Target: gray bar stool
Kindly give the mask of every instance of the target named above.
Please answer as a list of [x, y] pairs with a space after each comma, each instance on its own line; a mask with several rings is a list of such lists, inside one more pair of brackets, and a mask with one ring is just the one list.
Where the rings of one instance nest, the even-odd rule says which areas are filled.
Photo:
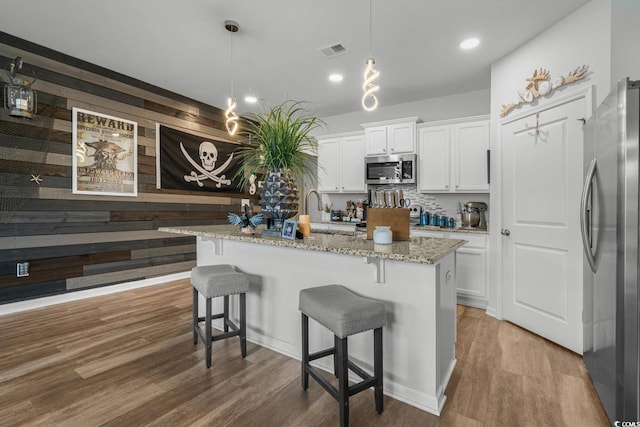
[[[212, 352], [212, 342], [239, 335], [242, 357], [246, 357], [246, 294], [249, 289], [249, 275], [239, 272], [231, 265], [195, 266], [191, 272], [191, 282], [193, 289], [193, 317], [192, 324], [194, 344], [197, 344], [199, 334], [205, 345], [205, 357], [207, 369], [211, 366]], [[239, 327], [229, 319], [229, 295], [239, 294], [240, 302], [240, 323]], [[224, 297], [224, 304], [223, 313], [212, 314], [212, 298]], [[222, 318], [224, 331], [225, 332], [212, 336], [212, 320]], [[205, 317], [198, 317], [198, 292], [204, 296], [206, 303]], [[204, 334], [198, 324], [204, 320]]]
[[[340, 425], [346, 427], [349, 423], [349, 397], [374, 386], [376, 411], [380, 414], [383, 410], [383, 362], [382, 329], [386, 324], [386, 311], [383, 303], [372, 299], [359, 296], [343, 286], [337, 285], [328, 285], [300, 290], [299, 298], [299, 308], [302, 314], [302, 360], [301, 369], [303, 390], [308, 389], [308, 380], [309, 374], [333, 397], [338, 401], [340, 408]], [[347, 336], [374, 329], [374, 375], [370, 375], [348, 359]], [[334, 333], [334, 347], [309, 354], [309, 316]], [[334, 355], [334, 372], [338, 379], [338, 389], [329, 383], [309, 362], [330, 355]], [[349, 368], [362, 378], [362, 382], [349, 386], [348, 373]]]

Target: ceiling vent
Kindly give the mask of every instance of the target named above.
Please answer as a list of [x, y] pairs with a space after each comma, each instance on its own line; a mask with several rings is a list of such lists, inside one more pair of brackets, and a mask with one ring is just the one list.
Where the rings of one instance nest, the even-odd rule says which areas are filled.
[[327, 58], [332, 58], [338, 56], [339, 56], [348, 52], [347, 48], [341, 43], [336, 43], [319, 49], [322, 54]]

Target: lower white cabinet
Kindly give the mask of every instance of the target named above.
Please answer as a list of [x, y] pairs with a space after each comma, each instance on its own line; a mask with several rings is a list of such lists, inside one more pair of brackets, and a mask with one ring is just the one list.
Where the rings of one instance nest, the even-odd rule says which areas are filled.
[[318, 143], [318, 191], [326, 193], [366, 192], [364, 165], [364, 132], [328, 136], [319, 138]]
[[466, 244], [457, 250], [456, 261], [456, 280], [457, 302], [464, 305], [485, 309], [488, 304], [488, 235], [475, 234], [458, 232], [443, 232], [416, 230], [411, 229], [411, 236], [417, 236], [447, 238], [467, 240]]

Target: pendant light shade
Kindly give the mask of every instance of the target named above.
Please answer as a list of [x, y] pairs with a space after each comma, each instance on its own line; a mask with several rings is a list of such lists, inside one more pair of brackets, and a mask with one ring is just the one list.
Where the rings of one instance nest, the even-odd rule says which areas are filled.
[[379, 91], [380, 87], [374, 83], [379, 76], [380, 73], [374, 69], [375, 60], [372, 57], [366, 60], [366, 66], [364, 74], [362, 105], [366, 111], [372, 111], [376, 109], [378, 104], [378, 101], [375, 93]]
[[235, 112], [236, 106], [236, 98], [227, 98], [227, 108], [225, 111], [225, 116], [226, 120], [225, 125], [228, 133], [232, 136], [236, 134], [238, 127], [238, 117]]
[[239, 30], [239, 24], [236, 22], [228, 19], [225, 23], [225, 29], [231, 33], [230, 52], [231, 84], [231, 95], [227, 100], [227, 107], [225, 111], [225, 125], [228, 133], [232, 136], [236, 134], [238, 127], [238, 117], [235, 112], [236, 106], [236, 101], [233, 95], [233, 34]]
[[[378, 105], [378, 100], [376, 94], [380, 88], [375, 82], [379, 77], [380, 73], [374, 68], [375, 60], [371, 55], [365, 62], [366, 66], [364, 74], [362, 105], [366, 111], [372, 111], [376, 109]], [[370, 53], [372, 50], [372, 0], [370, 0], [370, 16], [369, 29]]]

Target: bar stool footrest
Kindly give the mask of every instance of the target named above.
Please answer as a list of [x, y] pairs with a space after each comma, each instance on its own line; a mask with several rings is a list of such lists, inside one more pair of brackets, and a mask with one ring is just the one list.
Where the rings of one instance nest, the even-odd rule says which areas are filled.
[[[211, 317], [212, 321], [214, 319], [216, 319], [224, 318], [224, 313], [221, 313], [217, 314], [212, 314]], [[198, 322], [204, 322], [206, 319], [206, 317], [198, 317]]]
[[329, 381], [324, 378], [317, 369], [309, 365], [305, 367], [306, 372], [320, 384], [335, 400], [339, 401], [338, 389], [332, 385]]
[[309, 361], [311, 361], [325, 357], [336, 353], [335, 347], [331, 347], [333, 348], [329, 348], [313, 353], [309, 354]]
[[[240, 335], [240, 330], [238, 326], [230, 320], [227, 323], [232, 330], [232, 331], [221, 333], [216, 335], [212, 335], [211, 340], [212, 342], [231, 337]], [[194, 328], [197, 333], [202, 340], [206, 343], [206, 335], [200, 326]]]
[[[371, 375], [358, 366], [353, 362], [349, 360], [348, 363], [348, 368], [362, 379], [362, 381], [349, 386], [348, 391], [349, 397], [369, 388], [377, 386], [377, 377]], [[310, 365], [306, 365], [305, 368], [306, 372], [310, 374], [334, 399], [339, 400], [339, 390], [323, 377], [317, 369]], [[335, 353], [335, 348], [329, 348], [309, 355], [309, 362], [324, 357], [331, 355]]]

